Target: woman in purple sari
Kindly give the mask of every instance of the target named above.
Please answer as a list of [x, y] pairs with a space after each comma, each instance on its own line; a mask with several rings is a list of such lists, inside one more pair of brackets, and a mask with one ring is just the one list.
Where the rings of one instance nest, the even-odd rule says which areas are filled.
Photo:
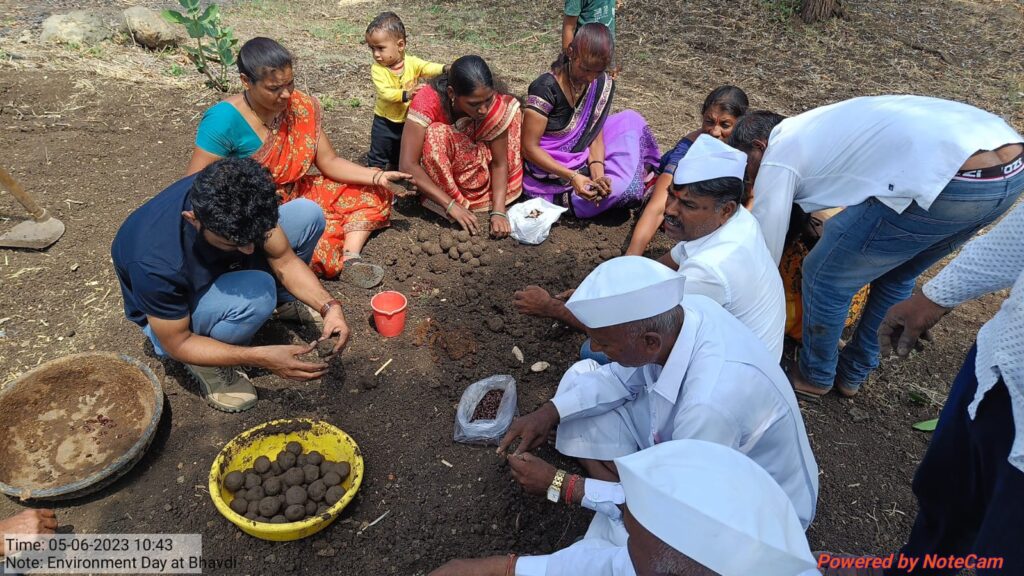
[[651, 190], [660, 156], [656, 141], [643, 117], [631, 109], [610, 115], [615, 83], [605, 71], [612, 57], [612, 37], [607, 27], [597, 22], [581, 26], [570, 45], [553, 65], [551, 70], [535, 80], [529, 87], [522, 132], [522, 151], [524, 158], [524, 193], [531, 197], [539, 197], [568, 208], [578, 218], [590, 218], [612, 207], [639, 205]]

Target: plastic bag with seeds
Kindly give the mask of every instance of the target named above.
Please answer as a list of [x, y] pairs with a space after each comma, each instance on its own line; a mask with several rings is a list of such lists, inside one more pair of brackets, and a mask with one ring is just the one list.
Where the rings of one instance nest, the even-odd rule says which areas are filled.
[[[457, 409], [454, 431], [454, 440], [461, 443], [497, 445], [509, 427], [513, 419], [517, 414], [517, 396], [515, 379], [509, 375], [494, 375], [471, 384], [464, 392]], [[494, 418], [473, 420], [478, 404], [484, 399], [486, 394], [493, 390], [502, 391], [502, 396]]]
[[510, 222], [512, 237], [521, 243], [537, 245], [543, 242], [548, 236], [553, 225], [567, 208], [557, 206], [541, 198], [534, 198], [514, 205], [506, 211]]

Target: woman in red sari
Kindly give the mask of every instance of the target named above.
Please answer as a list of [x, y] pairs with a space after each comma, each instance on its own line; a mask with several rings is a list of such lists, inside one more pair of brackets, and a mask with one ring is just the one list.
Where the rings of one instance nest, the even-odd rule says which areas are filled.
[[[295, 89], [291, 53], [270, 38], [252, 38], [239, 51], [238, 66], [245, 92], [228, 98], [206, 111], [198, 129], [193, 154], [186, 172], [191, 175], [223, 157], [252, 157], [269, 169], [283, 203], [301, 197], [313, 200], [323, 209], [326, 219], [326, 228], [317, 246], [310, 265], [320, 277], [337, 278], [368, 289], [380, 283], [384, 273], [381, 267], [363, 260], [360, 253], [371, 233], [389, 225], [393, 194], [389, 184], [412, 176], [399, 172], [383, 172], [358, 165], [337, 156], [321, 126], [322, 109], [317, 99]], [[320, 174], [309, 173], [314, 165]]]
[[411, 102], [401, 144], [400, 169], [412, 175], [425, 207], [455, 222], [474, 235], [481, 231], [476, 213], [488, 212], [491, 236], [506, 237], [511, 230], [506, 213], [506, 206], [517, 199], [522, 191], [522, 161], [520, 151], [521, 113], [517, 99], [496, 89], [494, 79], [485, 61], [477, 55], [460, 57], [450, 66], [448, 74], [440, 76], [417, 93]]

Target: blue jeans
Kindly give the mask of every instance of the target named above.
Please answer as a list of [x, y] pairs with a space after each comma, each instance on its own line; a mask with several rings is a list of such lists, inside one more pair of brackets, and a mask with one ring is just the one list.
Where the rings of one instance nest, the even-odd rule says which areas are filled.
[[[915, 474], [912, 487], [919, 504], [919, 510], [907, 543], [901, 551], [903, 555], [922, 559], [925, 554], [964, 556], [973, 553], [983, 557], [1001, 556], [1006, 564], [999, 570], [978, 570], [978, 574], [1024, 574], [1024, 525], [1020, 522], [1024, 514], [1024, 474], [1006, 459], [1014, 442], [1015, 428], [1011, 397], [1002, 379], [986, 394], [972, 421], [967, 410], [977, 391], [975, 345], [970, 351], [953, 384], [927, 451]], [[959, 570], [929, 570], [918, 567], [912, 574], [926, 576], [957, 574]], [[906, 574], [905, 570], [888, 570], [887, 575]]]
[[[1008, 210], [1024, 189], [1024, 173], [1007, 179], [991, 182], [950, 181], [927, 211], [914, 203], [900, 214], [874, 198], [848, 208], [826, 222], [822, 237], [803, 262], [803, 334], [799, 368], [808, 381], [822, 388], [830, 388], [838, 376], [848, 388], [859, 389], [879, 362], [878, 329], [889, 307], [911, 296], [918, 275], [952, 252]], [[838, 346], [853, 296], [866, 284], [870, 284], [870, 295], [852, 338], [840, 354]]]
[[[230, 344], [241, 345], [248, 344], [256, 332], [270, 317], [278, 305], [296, 299], [276, 281], [265, 258], [258, 256], [259, 260], [251, 262], [251, 269], [225, 273], [217, 278], [190, 306], [190, 328], [193, 333]], [[279, 210], [279, 224], [297, 255], [308, 264], [325, 227], [325, 218], [319, 205], [307, 199], [295, 199], [281, 206]], [[152, 343], [156, 354], [161, 357], [168, 356], [148, 324], [142, 329]]]
[[601, 365], [605, 365], [611, 362], [610, 358], [604, 352], [594, 352], [591, 348], [591, 339], [587, 338], [583, 343], [580, 350], [580, 359], [585, 360], [589, 359], [594, 361]]

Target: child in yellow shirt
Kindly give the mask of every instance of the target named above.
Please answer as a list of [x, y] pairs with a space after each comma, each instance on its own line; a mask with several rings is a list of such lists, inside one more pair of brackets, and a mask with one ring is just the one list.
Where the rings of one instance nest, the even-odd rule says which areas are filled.
[[406, 40], [406, 30], [401, 20], [394, 12], [381, 12], [367, 27], [365, 38], [375, 61], [371, 69], [372, 77], [377, 93], [374, 109], [368, 165], [385, 170], [396, 168], [399, 162], [400, 144], [409, 103], [421, 87], [420, 79], [438, 76], [447, 70], [442, 64], [430, 62], [405, 54]]

